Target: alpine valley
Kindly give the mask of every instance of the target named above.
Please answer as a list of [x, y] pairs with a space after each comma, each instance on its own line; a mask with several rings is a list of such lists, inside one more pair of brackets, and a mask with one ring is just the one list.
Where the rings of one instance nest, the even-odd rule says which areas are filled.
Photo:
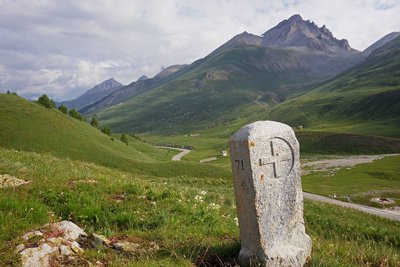
[[[55, 103], [45, 94], [32, 102], [13, 93], [0, 94], [0, 266], [237, 266], [241, 247], [239, 225], [244, 228], [236, 209], [242, 199], [235, 197], [228, 143], [232, 135], [245, 125], [260, 120], [271, 120], [285, 123], [293, 130], [300, 144], [300, 160], [296, 155], [296, 187], [300, 186], [295, 195], [276, 192], [278, 202], [283, 199], [302, 199], [301, 210], [301, 223], [312, 240], [312, 252], [304, 266], [400, 266], [400, 32], [390, 32], [361, 52], [353, 49], [347, 40], [338, 38], [326, 27], [294, 15], [259, 35], [244, 32], [235, 36], [206, 56], [190, 64], [176, 64], [165, 68], [153, 77], [143, 76], [125, 86], [112, 77], [72, 100]], [[263, 174], [251, 179], [266, 188], [278, 182], [275, 163], [288, 160], [269, 141], [265, 143], [271, 156], [264, 164], [258, 157], [249, 164], [233, 159], [243, 169], [273, 163], [275, 178]], [[54, 1], [51, 12], [60, 17], [54, 24], [72, 22], [87, 29], [83, 21], [89, 13], [90, 3], [81, 4], [87, 9], [70, 18], [65, 10], [70, 4]], [[47, 26], [38, 28], [47, 34], [67, 35], [72, 41], [74, 34]], [[283, 243], [275, 248], [295, 253], [297, 247]], [[106, 27], [90, 36], [104, 35], [111, 39], [106, 29], [111, 26], [108, 22]], [[270, 213], [269, 217], [282, 224], [284, 216]], [[252, 141], [239, 139], [247, 146], [257, 146]], [[96, 24], [97, 15], [90, 16], [90, 25]], [[261, 193], [260, 203], [268, 204]], [[286, 211], [291, 212], [287, 205], [279, 205]]]
[[[355, 129], [356, 133], [374, 134], [399, 138], [399, 121], [395, 114], [399, 107], [399, 82], [398, 78], [399, 64], [399, 33], [392, 33], [373, 44], [363, 52], [352, 49], [347, 40], [337, 40], [326, 26], [318, 27], [315, 23], [303, 20], [300, 15], [295, 15], [259, 36], [245, 32], [237, 35], [207, 56], [189, 65], [176, 65], [166, 69], [153, 78], [139, 80], [117, 90], [103, 99], [81, 109], [84, 114], [89, 116], [96, 113], [102, 122], [118, 132], [150, 132], [167, 134], [182, 133], [232, 124], [239, 119], [244, 119], [249, 122], [259, 119], [278, 119], [294, 126], [302, 126], [311, 129], [333, 128], [337, 124], [343, 125], [341, 131], [352, 132], [348, 124], [363, 125]], [[390, 98], [390, 104], [384, 101]], [[387, 110], [387, 103], [392, 107]], [[382, 125], [382, 133], [378, 131]]]

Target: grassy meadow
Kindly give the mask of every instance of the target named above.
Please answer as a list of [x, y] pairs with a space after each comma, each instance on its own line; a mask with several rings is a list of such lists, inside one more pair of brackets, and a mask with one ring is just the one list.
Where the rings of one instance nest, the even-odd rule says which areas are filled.
[[[119, 141], [120, 135], [107, 136], [88, 124], [71, 118], [54, 109], [48, 109], [13, 95], [0, 95], [0, 115], [2, 130], [0, 134], [0, 174], [8, 174], [32, 182], [16, 188], [0, 188], [0, 266], [19, 266], [19, 257], [15, 250], [16, 246], [22, 242], [21, 236], [27, 231], [32, 230], [52, 221], [69, 220], [84, 228], [87, 233], [98, 233], [110, 238], [135, 241], [145, 245], [155, 243], [161, 248], [156, 251], [145, 251], [135, 254], [122, 254], [112, 250], [99, 250], [87, 249], [75, 266], [99, 261], [108, 266], [206, 266], [222, 264], [234, 264], [240, 248], [234, 193], [228, 156], [206, 164], [197, 163], [200, 159], [219, 155], [221, 150], [227, 150], [229, 136], [246, 122], [246, 118], [239, 118], [235, 124], [217, 126], [206, 130], [171, 136], [141, 134], [138, 138], [128, 136], [128, 145]], [[305, 201], [305, 216], [307, 231], [313, 239], [313, 254], [307, 266], [400, 266], [400, 223], [334, 206]], [[379, 191], [399, 187], [399, 155], [338, 172], [332, 177], [314, 174], [303, 177], [304, 190], [328, 195], [333, 189], [338, 194], [350, 194], [356, 199], [357, 193], [371, 191], [379, 184]], [[366, 152], [355, 140], [367, 140], [372, 152], [387, 153], [397, 149], [398, 140], [367, 136], [306, 131], [297, 131], [300, 141], [303, 145], [302, 155], [306, 158], [321, 157], [320, 152], [327, 156], [337, 152], [361, 154]], [[194, 150], [177, 163], [170, 160], [176, 151], [155, 148], [151, 144], [169, 143], [192, 146]], [[363, 203], [362, 193], [358, 201]]]
[[[29, 180], [30, 184], [15, 188], [0, 188], [0, 266], [18, 265], [18, 256], [14, 251], [24, 232], [37, 228], [50, 221], [71, 220], [87, 231], [127, 240], [135, 240], [144, 243], [156, 242], [160, 248], [158, 251], [133, 255], [120, 254], [112, 250], [86, 250], [82, 257], [86, 261], [94, 262], [99, 261], [111, 266], [188, 266], [206, 264], [233, 263], [240, 247], [233, 189], [230, 177], [179, 176], [169, 177], [135, 174], [80, 161], [58, 158], [51, 155], [5, 149], [0, 148], [0, 172], [10, 174], [22, 179]], [[305, 201], [305, 216], [307, 231], [313, 239], [313, 254], [308, 266], [400, 266], [400, 231], [400, 223], [333, 206]], [[87, 180], [95, 180], [97, 183], [87, 184]]]

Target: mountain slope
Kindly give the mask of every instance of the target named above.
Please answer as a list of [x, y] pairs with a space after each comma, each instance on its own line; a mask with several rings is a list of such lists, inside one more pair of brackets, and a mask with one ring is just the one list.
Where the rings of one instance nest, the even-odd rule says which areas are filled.
[[[333, 37], [318, 39], [318, 35], [312, 36], [302, 42], [288, 43], [280, 47], [270, 43], [262, 45], [263, 39], [271, 35], [267, 32], [263, 37], [253, 35], [245, 32], [236, 36], [206, 57], [195, 62], [178, 72], [174, 77], [152, 88], [132, 96], [122, 103], [108, 107], [98, 114], [103, 122], [108, 124], [117, 131], [156, 131], [175, 132], [212, 127], [218, 124], [227, 122], [241, 115], [242, 110], [248, 106], [260, 104], [267, 107], [279, 103], [332, 76], [337, 74], [361, 61], [362, 57], [361, 53], [343, 45]], [[299, 32], [308, 31], [304, 33], [309, 37], [309, 32], [322, 32], [325, 28], [318, 28], [315, 24], [304, 21], [295, 16], [287, 20], [282, 24]], [[323, 49], [312, 49], [308, 45], [312, 38], [324, 45]], [[283, 36], [287, 27], [283, 27]]]
[[400, 36], [400, 32], [393, 32], [386, 35], [371, 45], [363, 51], [363, 55], [364, 54], [367, 56], [373, 51], [381, 47], [387, 43]]
[[78, 110], [103, 98], [117, 90], [123, 86], [120, 82], [116, 81], [113, 77], [95, 86], [78, 97], [72, 100], [63, 102], [61, 103], [65, 105], [70, 109], [74, 108]]
[[365, 61], [310, 91], [309, 93], [277, 106], [272, 109], [268, 116], [272, 119], [280, 120], [293, 125], [302, 125], [306, 127], [320, 127], [332, 130], [336, 126], [337, 130], [348, 131], [400, 138], [400, 40], [399, 36], [385, 45], [373, 51]]

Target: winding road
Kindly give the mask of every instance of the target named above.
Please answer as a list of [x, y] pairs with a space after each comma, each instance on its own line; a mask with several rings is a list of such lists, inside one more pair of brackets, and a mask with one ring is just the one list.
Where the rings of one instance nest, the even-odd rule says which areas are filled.
[[303, 195], [305, 199], [336, 205], [347, 208], [351, 208], [357, 210], [374, 215], [381, 217], [383, 217], [391, 220], [400, 221], [400, 215], [394, 211], [380, 209], [359, 204], [344, 202], [324, 196], [303, 192]]
[[159, 148], [168, 149], [176, 150], [181, 151], [181, 152], [175, 155], [170, 159], [173, 161], [181, 161], [182, 157], [188, 154], [192, 150], [180, 148], [169, 147], [163, 146], [158, 146]]

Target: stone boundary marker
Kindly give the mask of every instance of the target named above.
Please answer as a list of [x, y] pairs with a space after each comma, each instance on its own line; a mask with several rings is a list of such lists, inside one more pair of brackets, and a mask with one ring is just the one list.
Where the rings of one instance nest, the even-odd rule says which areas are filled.
[[241, 245], [239, 256], [240, 266], [303, 266], [311, 253], [311, 239], [305, 232], [303, 213], [303, 196], [301, 184], [299, 153], [299, 144], [291, 127], [282, 123], [270, 121], [258, 121], [242, 128], [231, 137], [230, 142], [231, 165], [233, 174], [240, 233]]

